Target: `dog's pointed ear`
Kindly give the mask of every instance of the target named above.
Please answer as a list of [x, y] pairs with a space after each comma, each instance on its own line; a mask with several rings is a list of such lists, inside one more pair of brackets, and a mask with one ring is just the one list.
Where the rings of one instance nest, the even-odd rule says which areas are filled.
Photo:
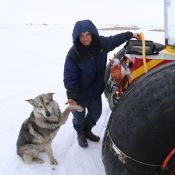
[[53, 100], [53, 95], [56, 93], [48, 93], [48, 94]]
[[24, 100], [28, 102], [33, 106], [34, 106], [34, 100], [32, 99], [27, 99], [29, 100]]

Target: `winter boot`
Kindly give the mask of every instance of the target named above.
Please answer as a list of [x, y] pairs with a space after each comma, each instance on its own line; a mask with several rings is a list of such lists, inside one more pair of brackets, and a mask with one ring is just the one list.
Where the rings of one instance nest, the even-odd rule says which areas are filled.
[[88, 147], [88, 145], [86, 137], [85, 132], [77, 132], [77, 137], [79, 146], [80, 146], [84, 148]]
[[93, 134], [91, 130], [92, 130], [92, 127], [87, 126], [85, 130], [86, 138], [87, 138], [92, 141], [94, 142], [98, 142], [100, 139], [100, 137], [94, 134]]

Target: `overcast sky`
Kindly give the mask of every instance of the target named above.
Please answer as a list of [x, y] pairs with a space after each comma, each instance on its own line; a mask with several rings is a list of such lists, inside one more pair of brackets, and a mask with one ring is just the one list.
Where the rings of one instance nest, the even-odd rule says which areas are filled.
[[89, 0], [85, 1], [81, 0], [0, 0], [0, 23], [36, 23], [74, 23], [78, 20], [85, 19], [91, 19], [95, 23], [102, 24], [106, 23], [111, 24], [118, 24], [149, 25], [163, 25], [164, 15], [164, 0], [110, 0]]

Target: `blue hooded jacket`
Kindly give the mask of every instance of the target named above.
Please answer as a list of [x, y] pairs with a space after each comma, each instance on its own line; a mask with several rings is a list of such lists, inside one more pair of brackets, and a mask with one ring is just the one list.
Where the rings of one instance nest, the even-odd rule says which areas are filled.
[[[108, 37], [99, 36], [98, 31], [94, 24], [89, 20], [83, 20], [77, 22], [74, 27], [72, 35], [73, 39], [73, 45], [69, 51], [66, 57], [64, 68], [64, 83], [66, 90], [67, 88], [67, 93], [68, 99], [73, 99], [80, 103], [84, 101], [88, 101], [94, 98], [99, 97], [103, 93], [105, 84], [104, 83], [104, 76], [106, 68], [107, 58], [107, 52], [114, 50], [118, 46], [122, 44], [133, 37], [133, 35], [131, 32], [127, 32]], [[82, 45], [79, 41], [79, 37], [82, 32], [90, 32], [92, 35], [92, 43], [88, 46]]]

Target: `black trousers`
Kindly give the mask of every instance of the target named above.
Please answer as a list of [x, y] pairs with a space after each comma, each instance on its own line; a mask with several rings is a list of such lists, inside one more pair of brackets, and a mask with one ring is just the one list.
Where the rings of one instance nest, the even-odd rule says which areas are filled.
[[84, 111], [82, 112], [78, 112], [76, 111], [72, 112], [73, 116], [73, 125], [74, 129], [78, 132], [83, 132], [86, 126], [92, 127], [97, 124], [96, 123], [100, 117], [102, 112], [102, 104], [101, 95], [100, 97], [92, 99], [93, 100], [87, 101], [82, 102], [82, 106], [84, 109]]

